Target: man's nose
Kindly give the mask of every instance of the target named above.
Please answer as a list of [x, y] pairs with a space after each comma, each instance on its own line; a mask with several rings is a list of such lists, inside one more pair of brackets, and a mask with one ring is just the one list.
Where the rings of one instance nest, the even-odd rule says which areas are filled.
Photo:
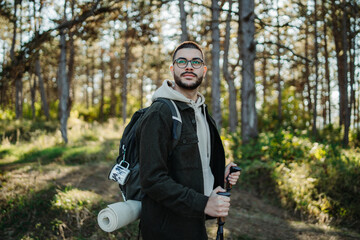
[[189, 61], [186, 66], [185, 69], [185, 71], [193, 71], [194, 69], [190, 61]]

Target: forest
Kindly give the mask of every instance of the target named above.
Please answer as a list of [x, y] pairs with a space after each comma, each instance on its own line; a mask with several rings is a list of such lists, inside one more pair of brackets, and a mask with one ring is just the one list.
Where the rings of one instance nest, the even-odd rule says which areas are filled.
[[[203, 48], [208, 71], [200, 90], [221, 134], [228, 162], [236, 162], [243, 170], [239, 183], [233, 191], [231, 212], [225, 225], [226, 239], [360, 239], [360, 9], [360, 0], [140, 0], [136, 1], [120, 0], [64, 0], [58, 1], [36, 0], [0, 0], [0, 159], [0, 239], [137, 239], [138, 223], [133, 223], [113, 233], [103, 233], [96, 223], [97, 213], [109, 203], [121, 201], [121, 194], [117, 185], [106, 177], [118, 154], [119, 143], [123, 130], [135, 111], [150, 105], [152, 95], [165, 79], [173, 79], [169, 69], [175, 47], [185, 40], [195, 41]], [[216, 222], [208, 221], [209, 238], [214, 237]]]

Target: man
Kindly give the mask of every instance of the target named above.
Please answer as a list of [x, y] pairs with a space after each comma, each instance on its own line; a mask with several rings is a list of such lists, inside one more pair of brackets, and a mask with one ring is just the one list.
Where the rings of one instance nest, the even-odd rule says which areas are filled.
[[[160, 97], [174, 100], [180, 112], [182, 120], [182, 129], [180, 138], [174, 149], [172, 142], [172, 119], [170, 108], [161, 102], [155, 102], [146, 113], [137, 132], [137, 139], [139, 143], [140, 175], [142, 191], [145, 195], [142, 201], [141, 221], [140, 226], [143, 239], [167, 239], [176, 240], [207, 239], [205, 224], [206, 216], [215, 217], [224, 217], [229, 214], [230, 198], [217, 195], [217, 192], [225, 192], [223, 188], [225, 179], [229, 172], [230, 166], [236, 166], [233, 162], [225, 168], [225, 156], [223, 146], [214, 121], [209, 115], [204, 103], [205, 98], [197, 91], [207, 71], [202, 50], [196, 43], [187, 41], [179, 45], [175, 50], [173, 56], [173, 65], [169, 66], [175, 82], [165, 80], [163, 84], [153, 95], [153, 100]], [[235, 185], [240, 173], [233, 173], [229, 178], [231, 183]]]

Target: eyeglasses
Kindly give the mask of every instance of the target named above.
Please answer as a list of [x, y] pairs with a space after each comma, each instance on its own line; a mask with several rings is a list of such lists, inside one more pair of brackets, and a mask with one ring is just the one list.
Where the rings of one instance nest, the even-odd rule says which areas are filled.
[[200, 68], [204, 64], [203, 60], [199, 58], [195, 58], [191, 60], [187, 60], [186, 58], [179, 58], [175, 60], [174, 60], [173, 64], [176, 63], [179, 68], [186, 68], [189, 62], [190, 62], [192, 67], [196, 69]]

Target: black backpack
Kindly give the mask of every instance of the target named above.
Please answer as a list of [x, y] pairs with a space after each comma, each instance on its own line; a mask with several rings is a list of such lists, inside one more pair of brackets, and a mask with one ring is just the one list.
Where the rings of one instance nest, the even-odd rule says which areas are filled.
[[[124, 130], [120, 143], [119, 151], [119, 155], [116, 160], [116, 163], [111, 170], [108, 177], [111, 180], [118, 182], [123, 196], [123, 200], [137, 200], [141, 201], [143, 195], [141, 191], [139, 171], [139, 150], [135, 138], [137, 128], [142, 121], [141, 120], [145, 113], [151, 106], [147, 108], [141, 109], [134, 113], [129, 123]], [[173, 148], [175, 147], [180, 137], [181, 133], [182, 122], [180, 113], [174, 101], [166, 98], [159, 98], [154, 101], [157, 102], [161, 102], [165, 104], [170, 108], [172, 115], [172, 128]]]

